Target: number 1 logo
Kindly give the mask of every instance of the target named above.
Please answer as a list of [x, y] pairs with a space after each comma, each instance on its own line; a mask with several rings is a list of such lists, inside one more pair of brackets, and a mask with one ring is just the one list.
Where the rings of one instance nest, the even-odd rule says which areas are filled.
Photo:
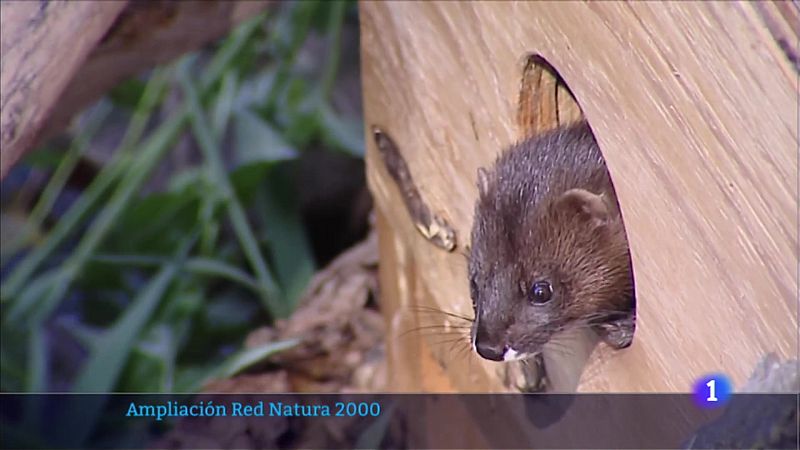
[[730, 379], [722, 373], [717, 373], [701, 377], [695, 384], [693, 392], [693, 397], [696, 404], [702, 408], [716, 408], [721, 406], [727, 402], [731, 396], [733, 390]]
[[706, 385], [709, 389], [708, 390], [709, 394], [707, 398], [706, 397], [706, 401], [711, 402], [716, 402], [719, 400], [716, 396], [715, 393], [716, 381], [717, 380], [713, 379], [706, 383]]

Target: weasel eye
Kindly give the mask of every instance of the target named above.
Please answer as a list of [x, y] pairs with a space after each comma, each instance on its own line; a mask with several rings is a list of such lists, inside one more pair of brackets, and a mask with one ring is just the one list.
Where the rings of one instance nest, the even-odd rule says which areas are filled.
[[531, 300], [534, 304], [545, 304], [551, 299], [553, 291], [551, 284], [547, 281], [537, 281], [532, 287], [530, 292]]

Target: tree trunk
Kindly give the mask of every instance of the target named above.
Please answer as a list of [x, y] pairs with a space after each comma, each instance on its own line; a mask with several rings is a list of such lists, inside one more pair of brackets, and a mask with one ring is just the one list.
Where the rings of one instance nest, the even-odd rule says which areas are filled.
[[436, 246], [416, 231], [397, 183], [389, 174], [370, 132], [367, 147], [368, 178], [380, 218], [382, 296], [389, 326], [390, 373], [397, 373], [393, 388], [402, 391], [504, 391], [504, 365], [480, 360], [463, 340], [454, 347], [446, 342], [452, 335], [407, 330], [443, 323], [444, 316], [423, 313], [429, 307], [472, 317], [465, 259], [476, 195], [476, 168], [489, 166], [500, 151], [520, 137], [516, 122], [523, 59], [530, 54], [542, 55], [556, 69], [577, 100], [602, 149], [619, 198], [632, 253], [637, 299], [637, 329], [632, 347], [618, 352], [599, 344], [581, 369], [579, 391], [689, 391], [697, 378], [710, 372], [724, 372], [739, 386], [764, 354], [797, 355], [798, 158], [797, 147], [797, 48], [798, 12], [789, 3], [743, 2], [587, 2], [364, 2], [360, 3], [363, 82], [366, 124], [391, 135], [426, 205], [455, 231], [457, 247], [453, 253]]

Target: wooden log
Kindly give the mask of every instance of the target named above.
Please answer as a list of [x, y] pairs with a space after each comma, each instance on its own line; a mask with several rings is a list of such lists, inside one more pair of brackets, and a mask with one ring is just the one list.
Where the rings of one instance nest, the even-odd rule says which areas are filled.
[[153, 0], [145, 2], [77, 2], [47, 1], [38, 3], [27, 1], [2, 2], [2, 116], [2, 151], [0, 159], [0, 178], [4, 177], [13, 164], [39, 141], [63, 129], [74, 115], [91, 104], [123, 80], [222, 37], [236, 25], [268, 7], [273, 2], [244, 0], [180, 1]]
[[419, 234], [402, 203], [401, 193], [383, 164], [370, 134], [367, 140], [368, 179], [380, 216], [382, 300], [388, 309], [390, 369], [401, 381], [393, 388], [404, 391], [504, 391], [503, 365], [478, 359], [463, 340], [458, 346], [436, 344], [449, 336], [400, 337], [407, 330], [442, 323], [444, 318], [421, 314], [420, 305], [471, 316], [464, 251], [471, 227], [477, 168], [490, 165], [497, 154], [519, 137], [515, 120], [521, 75], [521, 63], [531, 52], [545, 57], [565, 80], [594, 131], [616, 187], [631, 246], [638, 305], [635, 344], [621, 352], [598, 346], [583, 371], [579, 391], [689, 391], [697, 378], [710, 372], [724, 372], [739, 386], [766, 352], [792, 357], [798, 353], [797, 314], [798, 203], [797, 44], [800, 19], [792, 4], [759, 2], [362, 2], [360, 6], [364, 102], [367, 129], [374, 124], [391, 135], [408, 165], [425, 203], [455, 230], [459, 247], [451, 254], [434, 246]]
[[90, 55], [86, 64], [82, 65], [61, 97], [57, 100], [55, 109], [49, 118], [42, 136], [46, 137], [62, 129], [74, 115], [101, 97], [120, 82], [154, 66], [168, 62], [177, 57], [223, 37], [238, 24], [266, 9], [273, 2], [246, 0], [188, 0], [177, 1], [167, 0], [150, 1], [144, 2], [135, 2], [125, 9], [117, 22]]
[[0, 159], [0, 178], [4, 177], [10, 168], [32, 144], [51, 111], [56, 100], [64, 90], [74, 74], [125, 6], [127, 2], [5, 1], [0, 4], [0, 51], [2, 55], [0, 66]]

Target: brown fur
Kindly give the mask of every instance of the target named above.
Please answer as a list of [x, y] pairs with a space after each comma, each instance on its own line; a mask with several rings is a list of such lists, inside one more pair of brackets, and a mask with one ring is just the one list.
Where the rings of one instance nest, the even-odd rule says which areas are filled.
[[[519, 353], [536, 353], [556, 332], [570, 326], [593, 326], [630, 314], [634, 305], [632, 275], [627, 241], [613, 188], [604, 161], [588, 124], [582, 122], [573, 126], [559, 129], [514, 145], [500, 156], [491, 170], [479, 176], [480, 195], [475, 208], [469, 269], [471, 295], [476, 311], [472, 337], [484, 344], [510, 347]], [[553, 299], [543, 306], [530, 303], [529, 292], [532, 284], [541, 279], [549, 280], [553, 288]]]

